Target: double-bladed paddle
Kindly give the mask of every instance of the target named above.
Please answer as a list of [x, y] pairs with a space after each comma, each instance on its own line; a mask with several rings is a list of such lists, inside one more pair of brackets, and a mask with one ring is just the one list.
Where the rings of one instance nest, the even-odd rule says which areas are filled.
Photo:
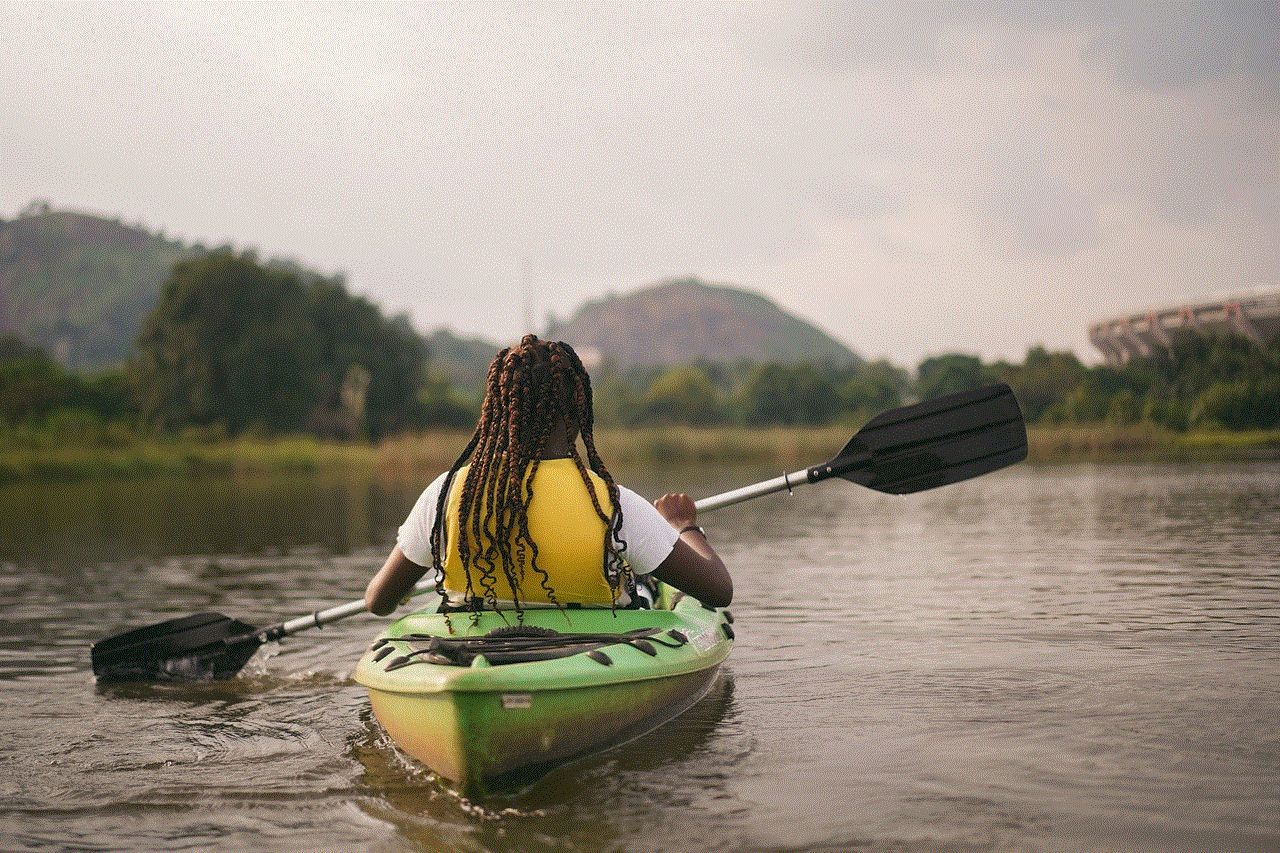
[[[999, 384], [972, 391], [958, 393], [887, 411], [865, 424], [831, 460], [819, 465], [695, 502], [698, 511], [707, 511], [801, 485], [839, 477], [880, 492], [901, 494], [926, 490], [991, 472], [1026, 458], [1027, 448], [1023, 416], [1009, 386]], [[92, 669], [99, 681], [220, 679], [233, 677], [263, 643], [328, 624], [366, 610], [362, 599], [261, 629], [216, 613], [196, 614], [133, 630], [95, 643], [91, 650]], [[419, 582], [414, 592], [436, 588], [433, 582]]]

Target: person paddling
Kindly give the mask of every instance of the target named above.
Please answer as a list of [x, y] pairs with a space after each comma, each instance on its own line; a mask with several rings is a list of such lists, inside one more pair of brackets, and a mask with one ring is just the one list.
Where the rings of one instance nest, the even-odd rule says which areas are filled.
[[504, 349], [491, 361], [478, 426], [455, 464], [426, 487], [398, 532], [397, 543], [366, 589], [365, 604], [375, 615], [388, 615], [429, 569], [435, 570], [443, 610], [520, 609], [529, 606], [642, 607], [649, 577], [672, 586], [710, 606], [725, 607], [732, 601], [733, 583], [725, 566], [698, 526], [694, 502], [683, 493], [665, 494], [652, 503], [614, 481], [594, 448], [591, 379], [570, 345], [526, 335], [517, 346]]

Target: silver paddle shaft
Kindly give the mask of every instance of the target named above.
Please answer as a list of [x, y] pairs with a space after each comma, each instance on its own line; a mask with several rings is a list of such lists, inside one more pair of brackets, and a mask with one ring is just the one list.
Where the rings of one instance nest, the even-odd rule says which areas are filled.
[[[363, 612], [367, 610], [364, 600], [361, 599], [314, 612], [285, 622], [266, 630], [267, 639], [277, 639], [305, 630], [320, 627]], [[408, 595], [416, 595], [436, 588], [434, 580], [422, 580], [415, 585]]]
[[809, 469], [805, 469], [781, 476], [695, 501], [695, 507], [698, 512], [710, 511], [783, 490], [791, 491], [794, 487], [809, 483]]

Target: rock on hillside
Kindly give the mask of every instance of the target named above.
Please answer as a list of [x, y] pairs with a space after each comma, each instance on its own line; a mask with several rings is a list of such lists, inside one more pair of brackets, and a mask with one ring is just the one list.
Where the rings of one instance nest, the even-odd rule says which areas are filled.
[[739, 362], [774, 363], [827, 362], [835, 364], [860, 364], [862, 359], [813, 325], [785, 312], [767, 298], [742, 289], [704, 284], [694, 278], [667, 282], [629, 294], [585, 303], [569, 321], [552, 323], [547, 336], [569, 341], [587, 361], [609, 361], [620, 367], [679, 364], [703, 359], [725, 365]]

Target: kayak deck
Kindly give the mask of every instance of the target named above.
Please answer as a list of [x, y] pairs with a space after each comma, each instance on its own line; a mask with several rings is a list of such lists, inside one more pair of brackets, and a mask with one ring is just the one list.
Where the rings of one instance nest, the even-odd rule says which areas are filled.
[[556, 765], [637, 737], [685, 711], [708, 691], [732, 646], [731, 615], [682, 596], [668, 609], [611, 611], [607, 609], [527, 609], [517, 628], [514, 613], [483, 612], [475, 623], [469, 614], [412, 613], [389, 626], [358, 663], [354, 678], [367, 689], [375, 717], [397, 746], [467, 795], [531, 783]]

